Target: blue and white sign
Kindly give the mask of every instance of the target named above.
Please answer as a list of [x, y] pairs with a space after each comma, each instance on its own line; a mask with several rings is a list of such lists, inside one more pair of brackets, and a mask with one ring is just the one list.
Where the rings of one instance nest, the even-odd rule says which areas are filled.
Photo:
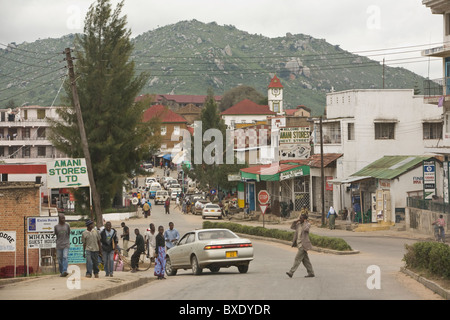
[[423, 184], [424, 190], [423, 188], [424, 198], [426, 200], [431, 200], [434, 198], [432, 197], [436, 195], [436, 164], [434, 160], [429, 160], [431, 161], [424, 161], [423, 164]]

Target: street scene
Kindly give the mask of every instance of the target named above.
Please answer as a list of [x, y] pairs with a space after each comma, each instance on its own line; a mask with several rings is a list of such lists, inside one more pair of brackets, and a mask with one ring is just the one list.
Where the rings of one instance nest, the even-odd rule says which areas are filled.
[[[280, 316], [297, 300], [342, 300], [348, 302], [364, 300], [450, 300], [450, 80], [450, 1], [432, 0], [369, 3], [353, 0], [343, 6], [329, 0], [319, 7], [307, 1], [269, 3], [265, 0], [249, 4], [212, 0], [208, 4], [175, 0], [158, 6], [123, 0], [79, 0], [69, 4], [53, 1], [8, 4], [1, 0], [0, 20], [6, 24], [0, 33], [0, 300], [70, 300], [151, 301], [169, 307], [168, 315], [215, 317], [233, 315]], [[35, 21], [24, 32], [16, 21]], [[49, 16], [54, 16], [55, 26], [48, 26]], [[408, 21], [400, 29], [398, 21]]]

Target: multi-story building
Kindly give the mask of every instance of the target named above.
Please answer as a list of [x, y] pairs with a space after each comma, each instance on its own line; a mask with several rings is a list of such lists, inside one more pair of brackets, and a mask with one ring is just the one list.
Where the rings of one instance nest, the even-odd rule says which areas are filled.
[[6, 163], [25, 163], [40, 162], [44, 163], [47, 159], [63, 157], [66, 156], [55, 148], [49, 138], [51, 124], [47, 119], [58, 119], [57, 111], [58, 107], [24, 106], [14, 110], [8, 109], [4, 109], [0, 110], [0, 160]]
[[[414, 96], [414, 90], [397, 89], [381, 90], [349, 90], [327, 94], [326, 118], [322, 122], [323, 150], [324, 154], [344, 154], [337, 161], [336, 172], [328, 178], [335, 182], [333, 193], [333, 203], [336, 209], [352, 208], [355, 201], [359, 201], [364, 213], [371, 208], [372, 192], [363, 193], [359, 188], [356, 197], [352, 197], [353, 188], [360, 187], [357, 183], [367, 179], [367, 184], [375, 184], [379, 183], [369, 177], [353, 176], [359, 171], [385, 156], [422, 156], [430, 154], [429, 150], [438, 146], [442, 143], [442, 110], [438, 106], [424, 103], [423, 96]], [[393, 199], [395, 190], [391, 190], [392, 205], [391, 212], [405, 207], [407, 192], [418, 191], [423, 191], [423, 184], [419, 174], [416, 180], [411, 179], [411, 184]], [[320, 121], [315, 119], [315, 154], [320, 154], [319, 125]], [[387, 218], [389, 222], [396, 218], [393, 215]], [[311, 179], [321, 179], [320, 176]]]
[[450, 180], [449, 176], [450, 162], [450, 2], [445, 0], [423, 0], [422, 3], [427, 7], [431, 9], [432, 14], [438, 14], [443, 16], [443, 45], [438, 47], [426, 50], [421, 53], [425, 56], [442, 58], [442, 68], [443, 78], [431, 80], [426, 80], [424, 85], [425, 91], [424, 101], [427, 103], [439, 106], [443, 120], [443, 125], [441, 129], [442, 133], [442, 140], [440, 144], [429, 149], [429, 151], [442, 155], [444, 159], [442, 176], [445, 176], [444, 183], [443, 197], [446, 204], [450, 204], [450, 194], [449, 190]]

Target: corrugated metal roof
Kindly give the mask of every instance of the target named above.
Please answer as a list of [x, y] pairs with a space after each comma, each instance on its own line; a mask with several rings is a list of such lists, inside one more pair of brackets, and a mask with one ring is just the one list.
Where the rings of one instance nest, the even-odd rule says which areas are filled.
[[359, 171], [351, 175], [354, 176], [369, 176], [375, 178], [388, 180], [393, 179], [402, 174], [414, 168], [419, 165], [421, 165], [422, 161], [427, 160], [434, 157], [428, 156], [384, 156], [384, 157], [370, 164]]

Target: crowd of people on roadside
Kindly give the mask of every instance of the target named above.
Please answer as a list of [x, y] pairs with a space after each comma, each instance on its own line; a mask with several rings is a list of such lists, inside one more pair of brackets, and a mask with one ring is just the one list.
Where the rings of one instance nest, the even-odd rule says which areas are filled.
[[[83, 256], [86, 260], [86, 272], [85, 276], [88, 278], [99, 278], [99, 273], [102, 265], [107, 277], [113, 277], [114, 271], [123, 271], [123, 261], [121, 261], [121, 256], [128, 258], [130, 249], [135, 249], [130, 259], [132, 273], [139, 271], [139, 261], [141, 254], [145, 253], [150, 262], [155, 264], [154, 271], [154, 275], [159, 279], [165, 279], [166, 250], [172, 248], [180, 238], [180, 234], [174, 227], [174, 223], [170, 222], [167, 231], [163, 226], [159, 226], [157, 233], [154, 223], [150, 224], [144, 235], [141, 234], [139, 228], [134, 228], [135, 240], [133, 245], [129, 247], [130, 237], [130, 232], [128, 227], [125, 222], [121, 222], [122, 232], [120, 236], [122, 240], [122, 247], [119, 246], [119, 238], [117, 232], [112, 226], [111, 222], [106, 222], [101, 228], [97, 228], [92, 220], [85, 221], [86, 229], [82, 234], [81, 239], [83, 247]], [[64, 214], [59, 214], [59, 222], [55, 227], [57, 256], [59, 268], [60, 276], [64, 277], [68, 276], [68, 260], [70, 244], [70, 226], [65, 220]]]

